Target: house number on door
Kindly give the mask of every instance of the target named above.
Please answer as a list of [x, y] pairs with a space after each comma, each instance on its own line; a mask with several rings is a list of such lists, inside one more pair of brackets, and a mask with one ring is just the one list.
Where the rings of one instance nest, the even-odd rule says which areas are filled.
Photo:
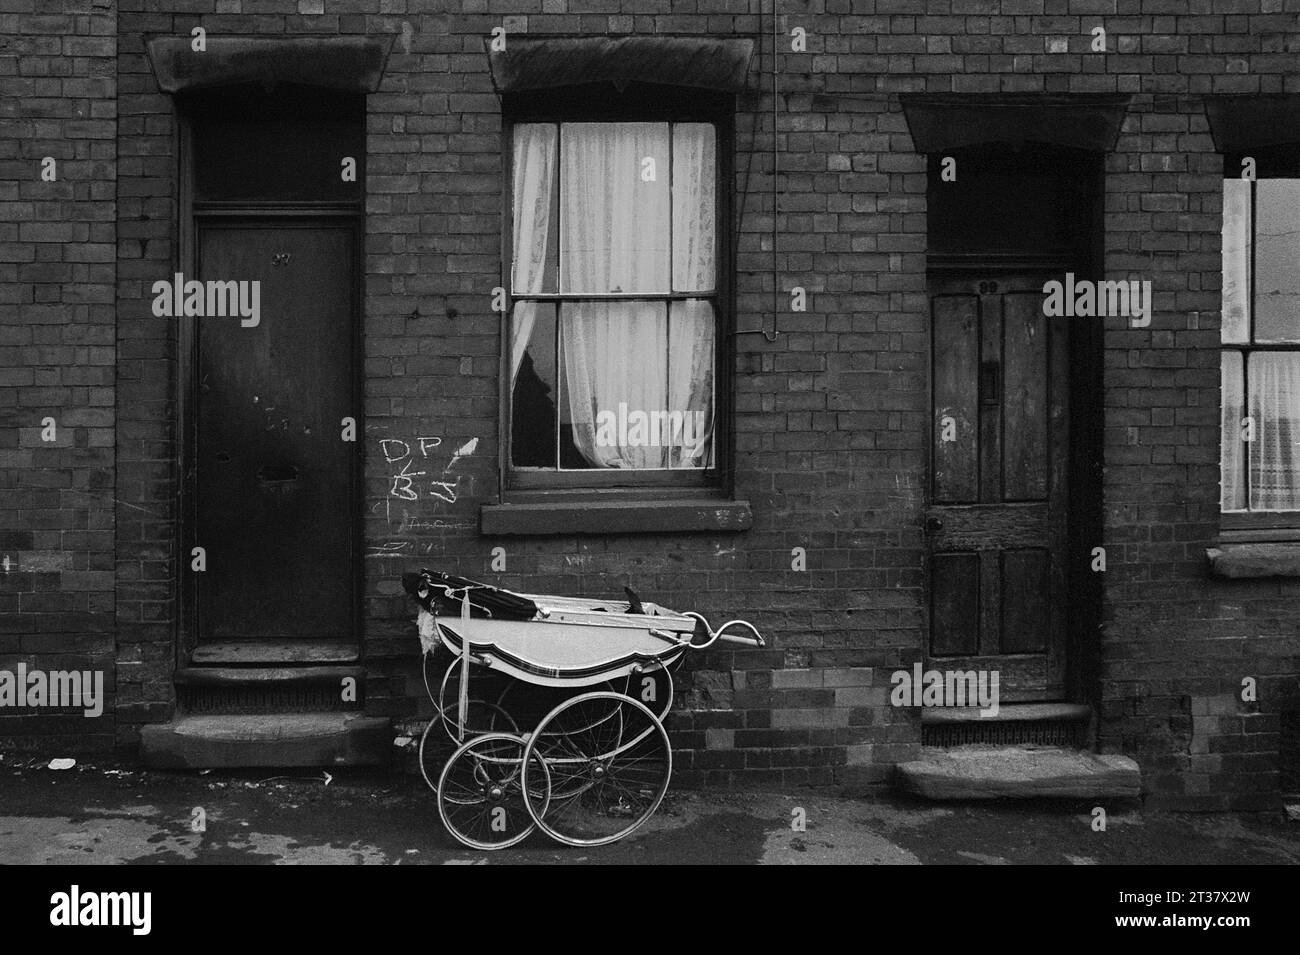
[[291, 257], [290, 253], [283, 252], [273, 254], [272, 260], [273, 266], [288, 265]]

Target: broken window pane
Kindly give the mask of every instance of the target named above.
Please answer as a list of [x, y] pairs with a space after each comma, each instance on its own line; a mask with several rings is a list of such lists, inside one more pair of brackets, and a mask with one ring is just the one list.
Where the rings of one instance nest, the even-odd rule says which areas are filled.
[[511, 461], [514, 466], [556, 468], [557, 401], [556, 336], [555, 305], [551, 303], [519, 302], [514, 305], [511, 320]]

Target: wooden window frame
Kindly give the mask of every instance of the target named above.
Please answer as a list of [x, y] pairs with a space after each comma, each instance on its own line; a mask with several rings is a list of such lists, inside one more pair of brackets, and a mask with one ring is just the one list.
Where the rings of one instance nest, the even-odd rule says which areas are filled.
[[[1300, 143], [1225, 154], [1224, 181], [1235, 179], [1228, 172], [1242, 169], [1242, 159], [1249, 157], [1256, 161], [1256, 174], [1250, 185], [1250, 222], [1246, 304], [1246, 342], [1219, 342], [1220, 355], [1227, 351], [1234, 351], [1242, 356], [1243, 399], [1248, 410], [1250, 406], [1248, 358], [1253, 353], [1278, 352], [1300, 353], [1300, 343], [1254, 343], [1255, 320], [1256, 248], [1255, 242], [1257, 182], [1261, 179], [1284, 178], [1300, 179]], [[1285, 511], [1222, 511], [1222, 491], [1219, 500], [1221, 530], [1226, 538], [1248, 541], [1293, 540], [1300, 538], [1300, 509]], [[1249, 494], [1249, 452], [1243, 454], [1243, 467], [1246, 471], [1247, 494]], [[1222, 460], [1220, 456], [1220, 485], [1222, 489]]]
[[[728, 477], [731, 473], [733, 329], [735, 308], [732, 191], [735, 104], [733, 95], [700, 90], [632, 83], [620, 95], [608, 84], [512, 93], [503, 97], [503, 134], [502, 285], [506, 294], [501, 320], [500, 425], [500, 465], [503, 501], [530, 501], [561, 496], [566, 499], [625, 497], [631, 500], [729, 494]], [[651, 295], [567, 295], [559, 293], [517, 297], [512, 294], [513, 255], [513, 130], [518, 124], [583, 122], [709, 123], [715, 130], [715, 228], [717, 251], [714, 291], [708, 295], [671, 292]], [[570, 470], [518, 469], [511, 463], [511, 415], [510, 322], [515, 300], [556, 301], [557, 322], [560, 302], [592, 298], [671, 301], [705, 297], [714, 305], [714, 451], [712, 467], [701, 469], [592, 469]]]

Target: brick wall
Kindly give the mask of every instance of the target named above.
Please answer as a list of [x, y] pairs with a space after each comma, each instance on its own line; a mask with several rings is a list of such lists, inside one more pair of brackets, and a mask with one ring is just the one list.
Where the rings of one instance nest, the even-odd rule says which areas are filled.
[[[113, 552], [115, 192], [115, 16], [110, 4], [91, 0], [3, 0], [0, 4], [0, 669], [101, 670], [109, 697], [102, 717], [92, 720], [67, 709], [0, 711], [0, 735], [21, 747], [40, 746], [75, 752], [113, 744]], [[41, 178], [48, 168], [54, 181]]]
[[[113, 607], [95, 572], [108, 552], [97, 519], [116, 526], [119, 740], [129, 743], [139, 722], [167, 717], [176, 620], [175, 328], [149, 313], [149, 283], [172, 272], [177, 253], [174, 116], [144, 57], [142, 34], [363, 34], [397, 36], [381, 90], [369, 97], [365, 268], [366, 650], [376, 672], [366, 695], [372, 711], [412, 720], [423, 711], [409, 607], [396, 583], [399, 572], [423, 564], [475, 576], [489, 575], [492, 547], [507, 549], [506, 585], [541, 592], [617, 591], [626, 581], [666, 605], [753, 619], [772, 640], [766, 652], [715, 649], [692, 660], [674, 723], [683, 781], [880, 784], [891, 765], [920, 751], [916, 713], [887, 706], [888, 673], [921, 657], [923, 618], [921, 509], [928, 414], [925, 159], [914, 151], [896, 94], [907, 92], [1129, 93], [1134, 98], [1116, 151], [1106, 158], [1105, 273], [1152, 280], [1157, 304], [1150, 329], [1107, 326], [1105, 338], [1105, 574], [1100, 686], [1101, 747], [1137, 756], [1151, 797], [1162, 806], [1255, 808], [1276, 803], [1280, 715], [1296, 704], [1298, 583], [1211, 581], [1202, 552], [1217, 536], [1219, 230], [1221, 158], [1212, 149], [1200, 98], [1203, 93], [1297, 91], [1299, 73], [1286, 55], [1300, 31], [1283, 0], [781, 0], [781, 31], [807, 29], [808, 53], [779, 52], [780, 205], [772, 209], [769, 32], [758, 0], [123, 0], [118, 4], [116, 250], [116, 515], [65, 499], [66, 489], [26, 483], [20, 509], [0, 508], [13, 549], [52, 553], [66, 582], [31, 578], [33, 623], [16, 638], [70, 645], [71, 613], [106, 614]], [[502, 124], [482, 41], [498, 25], [518, 34], [737, 34], [761, 40], [751, 88], [738, 103], [735, 381], [736, 494], [753, 502], [754, 528], [746, 533], [484, 540], [476, 531], [478, 506], [497, 498], [499, 321], [488, 301], [501, 276]], [[71, 180], [58, 209], [30, 207], [41, 230], [3, 235], [4, 291], [29, 319], [0, 328], [0, 347], [24, 353], [0, 364], [5, 413], [24, 417], [0, 436], [26, 480], [113, 481], [113, 460], [90, 439], [104, 418], [85, 421], [85, 449], [30, 447], [29, 417], [99, 408], [74, 376], [113, 368], [34, 352], [41, 347], [112, 347], [112, 340], [43, 339], [53, 327], [94, 337], [112, 317], [107, 299], [68, 298], [113, 294], [112, 262], [75, 262], [65, 240], [95, 236], [113, 196], [74, 196]], [[475, 453], [456, 462], [453, 503], [430, 496], [396, 508], [381, 439], [437, 436], [440, 465], [476, 437]], [[48, 148], [86, 149], [94, 178], [113, 179], [111, 141], [76, 139], [91, 130], [59, 112], [88, 91], [64, 87], [47, 111], [69, 125]], [[98, 59], [41, 49], [18, 53], [18, 76], [35, 85]], [[37, 204], [33, 153], [3, 154], [7, 203]], [[809, 290], [808, 312], [780, 314], [778, 342], [747, 331], [769, 326], [772, 286]], [[1237, 704], [1242, 676], [1259, 678], [1259, 703]], [[38, 32], [68, 44], [84, 34], [44, 24]], [[62, 304], [78, 324], [46, 324], [50, 307]], [[30, 150], [44, 133], [36, 129], [0, 150]], [[88, 27], [113, 19], [68, 1]], [[48, 58], [50, 75], [19, 70], [24, 58]], [[1093, 26], [1105, 27], [1107, 54], [1089, 52]], [[807, 572], [791, 571], [791, 548], [807, 549]], [[774, 214], [780, 238], [775, 277], [770, 244]], [[80, 520], [89, 526], [50, 528], [39, 522]]]
[[140, 5], [119, 1], [118, 72], [119, 139], [117, 332], [118, 348], [118, 472], [116, 561], [118, 586], [116, 623], [119, 643], [118, 743], [132, 745], [141, 723], [166, 720], [175, 702], [171, 675], [174, 668], [179, 612], [176, 598], [181, 565], [178, 561], [177, 448], [177, 346], [175, 321], [152, 315], [150, 290], [154, 281], [174, 274], [177, 257], [176, 127], [171, 98], [159, 90], [143, 48], [145, 34], [176, 32], [188, 36], [196, 15], [140, 15]]
[[[1295, 582], [1214, 581], [1208, 577], [1205, 550], [1217, 537], [1219, 512], [1219, 367], [1220, 241], [1223, 161], [1211, 142], [1201, 100], [1169, 85], [1169, 90], [1134, 104], [1115, 153], [1108, 158], [1106, 271], [1152, 278], [1156, 296], [1155, 319], [1149, 329], [1107, 328], [1106, 540], [1111, 558], [1106, 589], [1108, 608], [1102, 672], [1102, 746], [1137, 757], [1153, 804], [1195, 808], [1266, 808], [1276, 803], [1281, 712], [1295, 706], [1297, 641], [1293, 610], [1300, 588]], [[1281, 77], [1238, 77], [1240, 56], [1182, 58], [1196, 73], [1181, 80], [1184, 89], [1242, 92], [1279, 89]], [[1216, 37], [1209, 47], [1236, 52], [1251, 45], [1241, 36]], [[1242, 680], [1250, 676], [1260, 683], [1258, 703], [1241, 703]], [[1204, 45], [1191, 36], [1179, 45], [1190, 54]]]

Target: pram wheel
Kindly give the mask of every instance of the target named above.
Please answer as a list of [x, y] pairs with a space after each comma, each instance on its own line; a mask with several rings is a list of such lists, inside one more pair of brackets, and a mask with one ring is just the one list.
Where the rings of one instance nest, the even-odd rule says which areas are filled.
[[[427, 784], [436, 792], [438, 788], [437, 779], [447, 757], [458, 745], [455, 729], [455, 711], [453, 702], [453, 712], [445, 716], [440, 714], [431, 719], [423, 732], [419, 746], [419, 761], [421, 772]], [[517, 733], [518, 727], [508, 713], [499, 706], [479, 700], [470, 700], [466, 724], [466, 739], [489, 733]]]
[[[631, 833], [655, 812], [666, 791], [672, 770], [671, 747], [662, 723], [648, 707], [633, 698], [618, 693], [598, 692], [579, 695], [557, 706], [531, 734], [523, 754], [522, 782], [526, 808], [539, 828], [558, 841], [572, 846], [597, 846], [612, 843]], [[547, 800], [540, 799], [544, 781]]]
[[527, 837], [535, 827], [526, 804], [534, 801], [543, 813], [549, 802], [549, 772], [540, 757], [531, 757], [535, 767], [528, 780], [531, 800], [524, 799], [522, 766], [525, 758], [525, 742], [521, 737], [504, 733], [490, 733], [473, 739], [460, 747], [447, 762], [439, 778], [437, 789], [440, 815], [449, 833], [461, 843], [472, 848], [490, 850], [513, 846]]
[[[512, 685], [508, 682], [497, 690], [497, 698], [494, 704], [481, 699], [470, 699], [464, 728], [466, 736], [492, 732], [503, 733], [519, 733], [519, 726], [502, 704]], [[439, 695], [435, 702], [439, 709], [439, 719], [454, 747], [463, 741], [459, 733], [459, 705], [460, 665], [454, 661], [446, 670], [440, 685]], [[489, 682], [486, 687], [474, 687], [477, 694], [494, 688]]]

